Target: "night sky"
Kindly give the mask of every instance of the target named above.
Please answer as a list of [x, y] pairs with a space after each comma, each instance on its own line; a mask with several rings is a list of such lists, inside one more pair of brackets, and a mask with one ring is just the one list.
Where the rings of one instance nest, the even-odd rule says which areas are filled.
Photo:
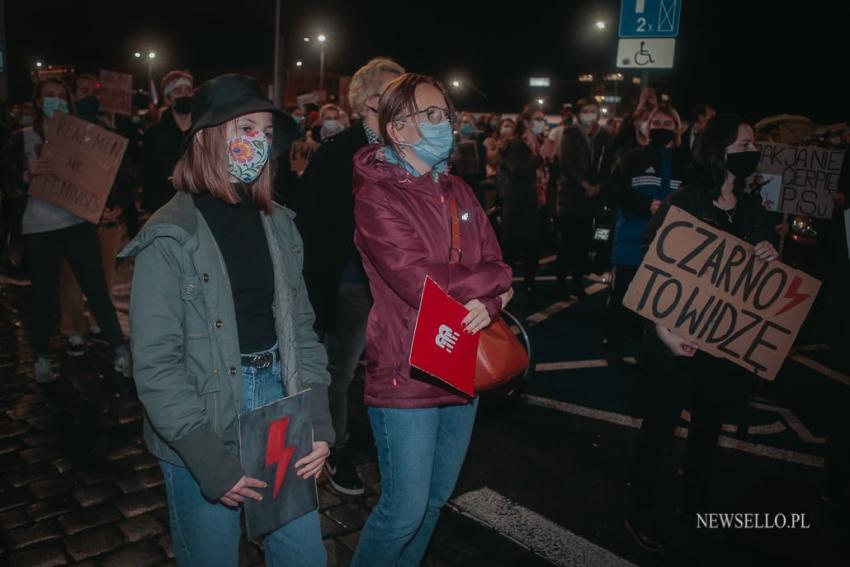
[[[504, 9], [494, 2], [396, 2], [314, 0], [310, 2], [283, 0], [283, 26], [286, 64], [301, 58], [306, 66], [318, 67], [318, 52], [302, 43], [304, 32], [322, 32], [328, 35], [327, 73], [349, 74], [373, 55], [390, 55], [410, 70], [436, 75], [445, 81], [456, 75], [472, 82], [488, 95], [486, 99], [468, 90], [455, 97], [459, 108], [514, 112], [534, 97], [526, 82], [531, 75], [561, 79], [555, 91], [547, 93], [548, 112], [557, 112], [557, 103], [587, 94], [587, 85], [574, 84], [579, 73], [614, 71], [620, 0], [505, 3]], [[663, 82], [686, 117], [693, 102], [709, 101], [724, 111], [736, 111], [755, 118], [782, 112], [807, 115], [826, 124], [847, 119], [850, 4], [824, 1], [788, 2], [710, 0], [684, 0], [675, 71], [654, 71], [650, 80]], [[6, 0], [6, 27], [12, 100], [27, 99], [31, 89], [27, 68], [37, 59], [54, 64], [72, 63], [82, 72], [95, 72], [101, 67], [145, 76], [146, 68], [131, 53], [153, 48], [158, 54], [155, 75], [169, 68], [187, 68], [203, 79], [224, 71], [270, 72], [273, 55], [274, 0], [151, 0], [147, 1], [87, 0], [64, 1]], [[593, 25], [598, 19], [608, 22], [608, 29], [600, 33]]]

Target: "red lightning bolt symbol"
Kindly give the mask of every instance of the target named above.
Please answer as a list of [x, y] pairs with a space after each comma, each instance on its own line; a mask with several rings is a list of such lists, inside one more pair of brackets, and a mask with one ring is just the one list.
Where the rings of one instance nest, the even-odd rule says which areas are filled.
[[784, 297], [785, 299], [789, 299], [789, 302], [776, 315], [780, 315], [792, 309], [810, 297], [812, 294], [799, 293], [798, 290], [803, 280], [800, 276], [796, 276], [790, 285]]
[[274, 421], [269, 425], [267, 442], [266, 457], [266, 466], [277, 465], [273, 491], [273, 497], [277, 498], [290, 462], [297, 447], [285, 447], [286, 439], [290, 418], [286, 417]]

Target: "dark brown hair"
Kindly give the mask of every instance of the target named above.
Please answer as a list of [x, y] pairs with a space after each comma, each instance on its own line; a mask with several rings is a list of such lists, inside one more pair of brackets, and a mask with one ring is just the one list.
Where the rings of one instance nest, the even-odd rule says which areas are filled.
[[[192, 142], [178, 161], [173, 172], [173, 184], [176, 190], [191, 193], [199, 193], [208, 192], [213, 196], [231, 204], [237, 204], [240, 200], [234, 186], [234, 182], [229, 172], [226, 151], [228, 122], [200, 130], [194, 136]], [[271, 214], [273, 209], [272, 190], [273, 173], [271, 156], [256, 181], [244, 187], [254, 205], [267, 214]]]
[[[68, 84], [58, 77], [46, 77], [38, 81], [34, 88], [32, 101], [42, 100], [42, 92], [44, 87], [48, 84], [55, 84], [60, 86], [64, 90], [66, 97], [66, 101], [70, 114], [76, 114], [72, 92]], [[33, 128], [39, 135], [44, 136], [43, 126], [45, 115], [41, 104], [33, 104], [34, 113]]]
[[435, 87], [445, 98], [451, 119], [455, 117], [455, 107], [446, 89], [439, 81], [432, 77], [418, 74], [406, 73], [393, 80], [381, 96], [378, 112], [380, 134], [386, 143], [398, 150], [397, 146], [388, 134], [389, 125], [394, 122], [401, 121], [404, 117], [415, 114], [421, 111], [416, 102], [416, 90], [419, 85], [425, 84]]

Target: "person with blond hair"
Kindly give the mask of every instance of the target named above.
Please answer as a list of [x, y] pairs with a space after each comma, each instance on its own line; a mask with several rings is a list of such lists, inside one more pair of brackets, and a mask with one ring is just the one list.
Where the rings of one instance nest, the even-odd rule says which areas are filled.
[[316, 326], [328, 349], [331, 384], [329, 391], [330, 406], [337, 442], [326, 465], [330, 485], [338, 492], [348, 495], [362, 495], [364, 489], [346, 447], [348, 435], [348, 391], [365, 344], [366, 325], [372, 301], [361, 260], [354, 246], [353, 156], [363, 146], [382, 143], [378, 133], [378, 106], [381, 95], [392, 80], [405, 72], [398, 63], [386, 58], [375, 58], [354, 73], [349, 92], [349, 103], [360, 122], [325, 140], [313, 156], [303, 176], [295, 198], [296, 220], [304, 240], [305, 254], [304, 275], [311, 300], [316, 312]]

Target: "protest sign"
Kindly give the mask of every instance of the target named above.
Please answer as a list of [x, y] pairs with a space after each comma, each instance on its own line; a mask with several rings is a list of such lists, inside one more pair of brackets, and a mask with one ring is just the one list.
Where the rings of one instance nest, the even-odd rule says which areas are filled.
[[832, 218], [833, 200], [842, 166], [845, 152], [841, 150], [833, 150], [809, 146], [794, 146], [771, 143], [757, 143], [762, 155], [757, 172], [748, 181], [749, 188], [759, 193], [766, 209], [772, 211], [821, 218]]
[[50, 160], [50, 174], [34, 176], [28, 192], [35, 198], [58, 206], [92, 223], [98, 223], [122, 160], [128, 140], [105, 129], [70, 115], [56, 113], [46, 134], [46, 142], [43, 147], [41, 156]]
[[97, 97], [100, 104], [100, 111], [105, 112], [126, 115], [131, 115], [132, 111], [132, 75], [120, 73], [104, 70], [100, 70], [100, 87], [97, 92]]
[[463, 330], [462, 322], [469, 312], [463, 305], [451, 297], [430, 277], [426, 277], [423, 293], [417, 318], [410, 358], [410, 365], [448, 384], [454, 388], [470, 396], [474, 395], [474, 382], [480, 333], [470, 335]]
[[308, 165], [313, 153], [313, 148], [306, 141], [294, 141], [290, 148], [290, 169], [298, 175], [302, 175]]
[[622, 304], [640, 315], [670, 329], [676, 334], [699, 345], [700, 349], [714, 356], [727, 359], [768, 380], [776, 376], [820, 288], [819, 281], [778, 261], [764, 262], [755, 257], [752, 245], [705, 223], [676, 207], [671, 207], [625, 296]]
[[238, 423], [241, 460], [246, 476], [267, 482], [266, 489], [256, 489], [263, 497], [262, 502], [247, 498], [244, 505], [246, 525], [249, 539], [266, 534], [318, 508], [317, 488], [315, 478], [303, 479], [295, 472], [295, 463], [312, 452], [313, 433], [310, 410], [310, 394], [309, 390], [241, 414]]

